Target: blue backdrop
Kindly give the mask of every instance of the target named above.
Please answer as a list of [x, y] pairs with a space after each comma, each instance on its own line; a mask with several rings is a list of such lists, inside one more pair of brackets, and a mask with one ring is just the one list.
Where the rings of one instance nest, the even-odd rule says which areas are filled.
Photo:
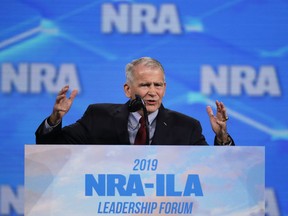
[[287, 108], [288, 78], [287, 74], [288, 66], [288, 2], [281, 0], [225, 0], [209, 1], [205, 0], [177, 1], [135, 1], [49, 0], [2, 0], [0, 5], [0, 136], [1, 140], [0, 151], [0, 215], [23, 215], [24, 185], [24, 144], [35, 144], [34, 132], [43, 119], [51, 113], [57, 92], [66, 84], [80, 90], [71, 110], [64, 120], [64, 124], [72, 123], [81, 116], [89, 104], [101, 102], [121, 103], [126, 101], [123, 91], [125, 65], [133, 59], [143, 56], [150, 56], [156, 58], [163, 64], [166, 71], [167, 90], [164, 100], [164, 106], [194, 117], [201, 121], [207, 141], [213, 144], [213, 135], [205, 109], [207, 105], [213, 105], [216, 98], [226, 104], [230, 118], [228, 124], [229, 130], [238, 145], [249, 146], [266, 146], [266, 216], [288, 215], [288, 187], [287, 183], [288, 163], [288, 120], [286, 112]]

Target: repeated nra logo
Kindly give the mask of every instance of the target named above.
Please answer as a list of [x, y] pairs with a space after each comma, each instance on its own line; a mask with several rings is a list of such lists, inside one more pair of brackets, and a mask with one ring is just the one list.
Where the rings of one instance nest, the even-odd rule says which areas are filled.
[[165, 33], [176, 34], [181, 34], [183, 30], [176, 5], [172, 4], [162, 4], [158, 6], [153, 4], [141, 3], [133, 3], [135, 4], [124, 3], [114, 4], [110, 3], [106, 3], [101, 5], [101, 32], [106, 34], [116, 32], [122, 34], [137, 34], [146, 32], [150, 34], [161, 34]]
[[[200, 66], [200, 87], [199, 92], [205, 95], [210, 95], [215, 94], [223, 96], [230, 96], [237, 97], [245, 95], [257, 97], [278, 97], [282, 95], [282, 92], [276, 67], [272, 65], [265, 65], [257, 67], [250, 65], [221, 65], [217, 66], [205, 64]], [[57, 66], [51, 63], [22, 63], [18, 64], [6, 63], [0, 64], [0, 92], [5, 93], [9, 93], [16, 92], [24, 94], [37, 94], [42, 92], [57, 93], [64, 85], [68, 85], [73, 89], [77, 89], [81, 93], [80, 75], [76, 65], [72, 63], [64, 63]], [[192, 70], [190, 75], [193, 75]]]
[[42, 92], [57, 93], [63, 86], [68, 85], [73, 89], [78, 89], [78, 91], [81, 91], [80, 80], [79, 82], [78, 72], [77, 68], [75, 64], [68, 63], [64, 63], [57, 66], [51, 63], [24, 63], [16, 64], [8, 63], [4, 63], [0, 65], [0, 91], [3, 93], [9, 93], [16, 92], [24, 94], [37, 94]]

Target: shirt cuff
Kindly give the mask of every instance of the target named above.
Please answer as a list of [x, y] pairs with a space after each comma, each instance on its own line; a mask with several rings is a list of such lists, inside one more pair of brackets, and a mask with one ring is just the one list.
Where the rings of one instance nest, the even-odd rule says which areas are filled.
[[226, 142], [225, 143], [223, 142], [221, 143], [217, 141], [219, 140], [215, 137], [216, 138], [216, 142], [218, 145], [227, 146], [231, 146], [233, 142], [232, 139], [228, 133], [227, 136], [228, 134], [228, 139], [230, 139]]
[[44, 123], [43, 132], [43, 134], [46, 134], [50, 132], [56, 127], [60, 124], [61, 121], [55, 125], [51, 126], [50, 124], [49, 126], [48, 119], [49, 118], [47, 118]]

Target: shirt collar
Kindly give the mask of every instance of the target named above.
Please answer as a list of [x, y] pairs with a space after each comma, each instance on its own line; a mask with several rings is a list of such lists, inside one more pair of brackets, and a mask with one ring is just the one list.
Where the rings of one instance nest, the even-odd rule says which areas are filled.
[[[141, 115], [137, 112], [131, 112], [129, 115], [129, 122], [132, 128], [134, 129], [138, 126], [140, 118], [141, 118]], [[151, 125], [156, 118], [159, 111], [159, 109], [158, 109], [152, 113], [151, 112], [148, 116], [149, 125]]]

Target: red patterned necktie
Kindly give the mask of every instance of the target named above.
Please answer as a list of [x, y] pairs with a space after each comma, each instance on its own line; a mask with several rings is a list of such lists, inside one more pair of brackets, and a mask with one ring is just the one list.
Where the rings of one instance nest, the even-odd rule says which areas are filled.
[[140, 125], [140, 127], [137, 133], [134, 144], [139, 145], [144, 144], [142, 145], [146, 144], [146, 130], [145, 121], [144, 117], [141, 117], [139, 121]]

